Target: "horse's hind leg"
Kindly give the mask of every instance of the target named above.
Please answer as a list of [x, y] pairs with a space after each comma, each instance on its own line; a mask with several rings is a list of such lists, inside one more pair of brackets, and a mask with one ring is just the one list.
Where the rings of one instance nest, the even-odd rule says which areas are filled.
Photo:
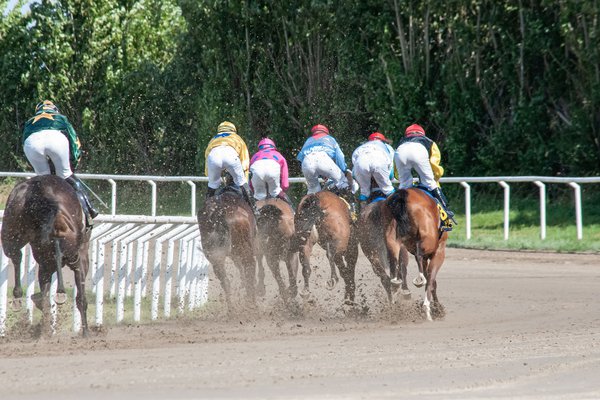
[[286, 265], [288, 273], [289, 287], [289, 295], [292, 299], [296, 297], [298, 293], [297, 276], [298, 271], [299, 263], [298, 253], [288, 250], [286, 257]]
[[279, 266], [280, 262], [278, 257], [272, 254], [267, 254], [267, 263], [277, 283], [280, 295], [285, 304], [289, 303], [288, 302], [288, 293], [285, 286], [280, 270]]
[[257, 262], [257, 275], [258, 279], [256, 287], [257, 295], [260, 297], [264, 297], [266, 293], [265, 282], [264, 283], [265, 275], [265, 271], [263, 261], [263, 254], [259, 253], [257, 257], [256, 256]]
[[63, 260], [63, 254], [61, 248], [61, 238], [56, 238], [54, 242], [55, 246], [54, 253], [56, 270], [57, 272], [57, 291], [55, 300], [57, 304], [61, 305], [66, 302], [66, 293], [64, 285], [64, 281], [62, 272]]
[[347, 305], [354, 305], [356, 285], [355, 284], [355, 263], [347, 262], [349, 261], [344, 262], [344, 257], [341, 255], [337, 255], [335, 258], [335, 262], [339, 269], [340, 269], [340, 273], [345, 283], [345, 292], [344, 303]]
[[246, 294], [246, 298], [248, 305], [252, 306], [256, 305], [256, 261], [253, 252], [249, 249], [245, 250], [241, 250], [238, 254], [232, 256], [233, 261], [238, 267], [241, 273], [242, 280]]
[[331, 243], [327, 243], [326, 254], [330, 265], [331, 273], [330, 279], [327, 282], [326, 288], [331, 291], [336, 285], [339, 280], [336, 269], [336, 260], [335, 262], [336, 255], [336, 251], [333, 247]]
[[13, 264], [14, 272], [14, 280], [15, 284], [13, 290], [13, 297], [12, 306], [15, 311], [21, 310], [23, 304], [22, 299], [23, 295], [23, 291], [21, 283], [21, 272], [22, 252], [21, 248], [17, 249], [8, 249], [8, 247], [3, 250], [6, 252], [8, 258], [10, 258]]
[[38, 276], [38, 280], [40, 288], [40, 293], [38, 298], [35, 294], [31, 297], [35, 305], [40, 309], [42, 314], [41, 327], [42, 335], [46, 334], [52, 334], [55, 328], [52, 324], [50, 313], [50, 307], [49, 296], [51, 281], [51, 271], [53, 268], [48, 265], [39, 264]]
[[311, 273], [310, 258], [312, 247], [311, 245], [307, 243], [299, 249], [299, 260], [302, 267], [302, 273], [304, 282], [304, 286], [302, 291], [300, 294], [302, 298], [307, 299], [310, 297], [309, 281]]
[[439, 318], [444, 317], [445, 313], [444, 307], [439, 301], [437, 294], [437, 275], [445, 259], [445, 247], [439, 248], [431, 259], [428, 266], [428, 276], [429, 282], [427, 286], [427, 294], [431, 300], [432, 306], [432, 318]]
[[224, 267], [224, 258], [219, 257], [218, 259], [211, 259], [209, 260], [215, 274], [219, 280], [225, 296], [227, 306], [230, 313], [233, 309], [231, 301], [231, 289], [230, 282]]
[[401, 288], [400, 290], [401, 294], [404, 299], [411, 299], [411, 292], [408, 287], [407, 280], [407, 268], [409, 260], [408, 252], [403, 245], [400, 250], [398, 259], [399, 263], [399, 267], [398, 268], [400, 276], [401, 284]]
[[83, 337], [87, 337], [88, 333], [87, 312], [87, 301], [85, 293], [85, 281], [84, 274], [81, 268], [76, 268], [72, 271], [74, 271], [75, 280], [75, 284], [77, 289], [76, 304], [81, 317], [82, 325], [82, 333]]

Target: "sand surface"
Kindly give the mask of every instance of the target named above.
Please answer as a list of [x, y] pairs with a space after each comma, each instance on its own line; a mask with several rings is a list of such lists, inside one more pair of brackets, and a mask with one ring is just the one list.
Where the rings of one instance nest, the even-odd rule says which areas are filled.
[[[502, 252], [448, 249], [446, 261], [438, 277], [438, 295], [446, 310], [446, 318], [429, 323], [423, 320], [416, 304], [423, 290], [412, 287], [413, 300], [387, 306], [379, 282], [361, 252], [357, 269], [357, 298], [362, 306], [358, 312], [341, 308], [343, 283], [331, 291], [324, 290], [328, 269], [322, 250], [316, 256], [312, 279], [314, 302], [300, 302], [293, 314], [282, 307], [273, 289], [274, 281], [267, 270], [268, 293], [255, 310], [240, 310], [229, 317], [224, 309], [217, 281], [211, 281], [210, 303], [203, 312], [159, 323], [109, 327], [85, 340], [65, 333], [49, 339], [34, 339], [25, 335], [0, 339], [0, 399], [191, 399], [195, 398], [304, 399], [422, 399], [595, 399], [600, 398], [600, 255]], [[410, 280], [415, 276], [415, 262], [409, 265]]]

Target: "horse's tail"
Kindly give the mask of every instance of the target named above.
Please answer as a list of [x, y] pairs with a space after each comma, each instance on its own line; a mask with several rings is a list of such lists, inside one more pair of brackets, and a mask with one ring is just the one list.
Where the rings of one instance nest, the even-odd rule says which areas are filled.
[[32, 187], [33, 194], [26, 201], [25, 209], [30, 215], [30, 219], [39, 229], [41, 239], [43, 243], [47, 243], [51, 241], [51, 236], [55, 234], [55, 223], [59, 208], [58, 203], [53, 199], [46, 197], [42, 191], [41, 182], [36, 181]]
[[283, 212], [276, 206], [271, 204], [267, 204], [259, 209], [259, 215], [257, 221], [258, 226], [261, 231], [274, 234], [273, 233], [277, 232], [278, 226], [282, 216]]
[[225, 207], [217, 206], [210, 209], [206, 211], [204, 224], [209, 228], [205, 231], [209, 232], [210, 239], [216, 246], [220, 246], [225, 244], [229, 235], [229, 229], [225, 219], [226, 219], [226, 212]]
[[320, 207], [320, 202], [316, 194], [309, 194], [300, 204], [294, 218], [295, 232], [295, 240], [292, 247], [294, 248], [303, 245], [307, 241], [314, 226], [320, 221], [324, 214]]
[[295, 218], [295, 229], [297, 233], [303, 233], [310, 232], [312, 229], [323, 216], [324, 214], [320, 207], [320, 203], [318, 197], [314, 194], [309, 194], [306, 198], [297, 211]]
[[404, 236], [408, 234], [410, 230], [410, 226], [411, 222], [407, 207], [407, 200], [408, 192], [402, 189], [397, 191], [388, 198], [387, 203], [393, 216], [397, 222], [397, 230], [400, 236]]

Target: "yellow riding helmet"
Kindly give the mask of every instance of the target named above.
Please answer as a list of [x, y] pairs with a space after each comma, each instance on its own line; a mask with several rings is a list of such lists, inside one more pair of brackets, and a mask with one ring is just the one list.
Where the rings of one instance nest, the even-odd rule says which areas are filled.
[[225, 121], [220, 124], [219, 125], [217, 131], [218, 134], [223, 133], [237, 133], [237, 131], [236, 127], [233, 123], [226, 121]]

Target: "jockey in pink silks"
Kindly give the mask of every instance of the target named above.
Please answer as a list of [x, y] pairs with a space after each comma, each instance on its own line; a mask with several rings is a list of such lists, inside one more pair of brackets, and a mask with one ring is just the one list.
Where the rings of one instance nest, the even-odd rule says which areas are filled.
[[276, 148], [275, 142], [268, 138], [263, 138], [258, 144], [258, 151], [252, 157], [250, 161], [251, 183], [254, 192], [253, 195], [256, 200], [263, 200], [268, 197], [279, 198], [285, 201], [293, 207], [292, 203], [286, 193], [289, 187], [288, 172], [288, 166], [286, 160]]

